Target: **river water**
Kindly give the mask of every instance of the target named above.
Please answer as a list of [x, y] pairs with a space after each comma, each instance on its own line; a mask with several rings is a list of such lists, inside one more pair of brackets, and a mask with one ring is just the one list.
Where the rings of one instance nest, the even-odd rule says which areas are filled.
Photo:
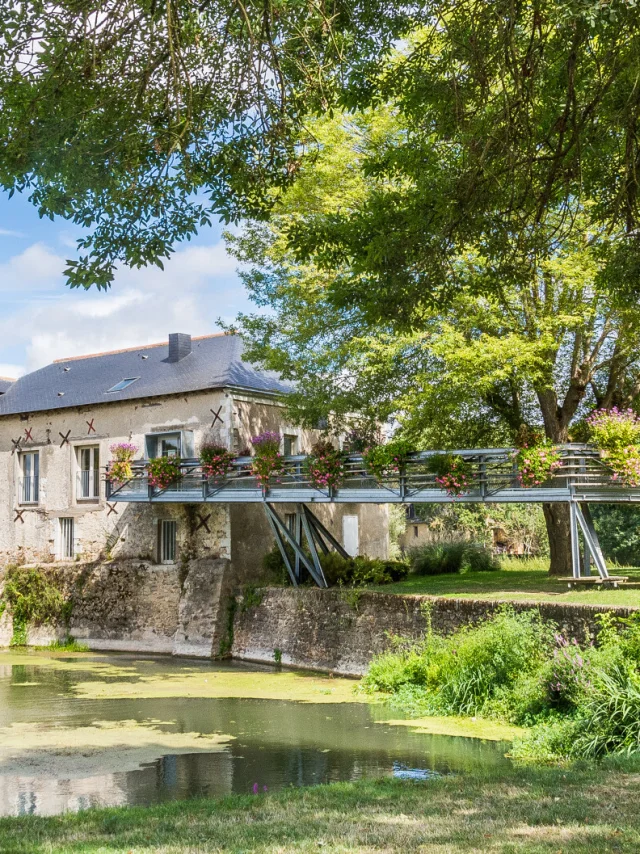
[[353, 682], [244, 664], [219, 664], [143, 656], [0, 651], [0, 814], [52, 814], [94, 806], [145, 805], [172, 799], [270, 791], [282, 788], [389, 775], [423, 777], [433, 773], [463, 772], [474, 767], [506, 763], [504, 742], [419, 733], [406, 726], [384, 722], [398, 716], [383, 705], [366, 703], [353, 694]]

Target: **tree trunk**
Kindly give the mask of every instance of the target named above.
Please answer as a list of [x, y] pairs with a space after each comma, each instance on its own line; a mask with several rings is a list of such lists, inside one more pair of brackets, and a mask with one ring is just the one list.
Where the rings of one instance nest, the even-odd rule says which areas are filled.
[[[543, 504], [543, 509], [550, 549], [550, 563], [549, 574], [555, 576], [572, 576], [570, 513], [569, 504], [553, 504]], [[561, 444], [568, 442], [568, 426], [578, 404], [584, 395], [584, 389], [572, 387], [567, 394], [564, 405], [559, 407], [555, 391], [551, 388], [545, 388], [538, 391], [538, 398], [543, 418], [546, 436], [554, 443]]]
[[549, 574], [559, 576], [572, 576], [570, 519], [570, 510], [568, 504], [560, 503], [544, 504], [543, 509], [549, 542], [550, 550], [550, 565]]

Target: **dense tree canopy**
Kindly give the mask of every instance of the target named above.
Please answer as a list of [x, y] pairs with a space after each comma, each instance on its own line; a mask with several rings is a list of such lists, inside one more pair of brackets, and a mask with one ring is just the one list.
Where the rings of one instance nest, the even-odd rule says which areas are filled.
[[348, 208], [310, 218], [292, 229], [289, 236], [301, 258], [311, 257], [329, 269], [345, 258], [360, 277], [336, 278], [330, 294], [334, 306], [357, 306], [374, 320], [385, 318], [411, 326], [416, 307], [445, 302], [458, 288], [456, 260], [469, 244], [486, 258], [482, 291], [497, 294], [504, 278], [531, 277], [533, 269], [553, 252], [553, 238], [562, 242], [588, 225], [609, 237], [598, 275], [611, 286], [635, 293], [639, 282], [638, 190], [640, 91], [640, 18], [635, 2], [477, 2], [429, 3], [434, 21], [414, 33], [404, 50], [380, 72], [376, 93], [401, 113], [403, 136], [371, 151], [363, 165], [369, 175], [386, 179], [357, 210]]
[[[638, 117], [640, 113], [640, 18], [635, 0], [419, 0], [413, 3], [396, 0], [168, 0], [117, 0], [64, 3], [0, 0], [0, 182], [6, 189], [27, 189], [43, 215], [65, 216], [86, 228], [79, 261], [68, 268], [71, 285], [109, 284], [115, 264], [157, 263], [216, 214], [228, 219], [265, 214], [271, 201], [264, 190], [286, 184], [298, 173], [301, 156], [318, 148], [304, 118], [330, 109], [392, 102], [406, 117], [403, 140], [379, 148], [366, 164], [367, 172], [388, 178], [384, 193], [371, 193], [360, 210], [340, 208], [290, 233], [299, 255], [333, 267], [344, 256], [362, 276], [334, 281], [332, 302], [409, 322], [415, 305], [442, 302], [457, 289], [451, 263], [469, 243], [491, 261], [482, 287], [493, 292], [502, 279], [547, 250], [550, 212], [559, 238], [565, 239], [588, 198], [590, 219], [612, 237], [599, 275], [633, 292], [638, 271]], [[397, 49], [393, 62], [385, 56], [391, 44]]]
[[192, 236], [216, 214], [228, 220], [247, 213], [260, 214], [266, 209], [265, 189], [288, 182], [296, 170], [296, 146], [307, 114], [328, 109], [347, 76], [377, 60], [406, 25], [402, 2], [346, 0], [167, 0], [85, 0], [53, 4], [44, 0], [0, 1], [0, 184], [9, 190], [27, 190], [42, 215], [70, 218], [86, 230], [80, 263], [72, 263], [67, 271], [71, 285], [109, 285], [117, 262], [135, 265], [158, 262], [172, 251], [176, 241]]
[[[403, 222], [402, 198], [411, 193], [412, 179], [396, 169], [393, 175], [368, 170], [367, 166], [381, 151], [404, 146], [410, 120], [396, 105], [316, 123], [315, 134], [322, 144], [321, 153], [301, 171], [296, 184], [278, 200], [270, 223], [250, 223], [240, 237], [230, 238], [235, 253], [247, 265], [243, 277], [256, 303], [272, 311], [238, 319], [250, 346], [249, 355], [294, 380], [298, 386], [291, 403], [296, 418], [313, 424], [321, 416], [343, 425], [356, 410], [374, 419], [385, 415], [396, 419], [418, 447], [482, 446], [512, 442], [522, 425], [541, 426], [552, 441], [567, 442], [573, 426], [593, 408], [633, 405], [640, 391], [640, 307], [619, 297], [602, 276], [616, 235], [594, 227], [590, 202], [575, 208], [572, 230], [561, 234], [563, 211], [548, 210], [540, 224], [537, 239], [540, 248], [497, 277], [495, 262], [482, 245], [465, 244], [450, 260], [450, 280], [456, 287], [440, 304], [399, 290], [395, 311], [371, 311], [378, 290], [373, 279], [349, 253], [334, 253], [332, 267], [322, 249], [301, 261], [289, 236], [353, 210], [355, 219], [375, 201], [396, 196], [400, 230]], [[550, 531], [568, 561], [565, 508], [545, 508]], [[344, 305], [335, 299], [336, 287], [354, 296]], [[397, 195], [396, 190], [404, 182], [408, 194]]]
[[367, 173], [366, 164], [381, 149], [404, 144], [403, 116], [396, 110], [383, 107], [365, 113], [318, 122], [314, 130], [323, 152], [301, 170], [297, 183], [278, 201], [270, 223], [250, 223], [239, 237], [229, 237], [233, 250], [246, 265], [243, 278], [256, 303], [273, 311], [239, 319], [251, 347], [250, 355], [296, 381], [298, 388], [291, 401], [297, 418], [312, 423], [321, 417], [343, 422], [351, 411], [400, 418], [406, 431], [432, 445], [510, 441], [522, 424], [540, 424], [553, 441], [567, 441], [571, 424], [594, 407], [631, 406], [640, 391], [640, 309], [613, 294], [601, 276], [612, 237], [591, 230], [589, 207], [577, 212], [571, 234], [559, 239], [556, 212], [548, 214], [539, 232], [547, 238], [544, 250], [491, 286], [495, 263], [476, 247], [468, 244], [452, 261], [450, 277], [457, 287], [443, 306], [398, 299], [396, 310], [377, 318], [356, 300], [342, 308], [334, 302], [336, 282], [377, 293], [369, 278], [346, 255], [329, 268], [325, 257], [300, 262], [288, 239], [291, 232], [350, 207], [358, 214], [375, 197], [393, 194], [400, 178]]

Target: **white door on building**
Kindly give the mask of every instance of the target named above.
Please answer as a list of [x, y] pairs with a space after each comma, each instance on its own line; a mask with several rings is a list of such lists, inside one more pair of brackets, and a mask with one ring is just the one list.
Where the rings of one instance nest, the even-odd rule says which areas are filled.
[[345, 515], [343, 518], [343, 544], [345, 549], [350, 556], [357, 556], [359, 553], [359, 521], [357, 515]]

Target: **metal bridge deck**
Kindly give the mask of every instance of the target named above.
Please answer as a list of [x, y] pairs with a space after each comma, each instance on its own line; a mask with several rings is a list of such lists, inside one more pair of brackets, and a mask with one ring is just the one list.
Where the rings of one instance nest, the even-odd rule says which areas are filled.
[[[533, 487], [522, 486], [516, 461], [516, 450], [511, 448], [418, 452], [411, 454], [401, 470], [376, 479], [368, 472], [361, 455], [352, 454], [345, 457], [345, 476], [339, 488], [325, 490], [314, 487], [307, 476], [304, 455], [285, 457], [283, 474], [267, 488], [261, 487], [252, 472], [251, 457], [241, 457], [234, 460], [232, 470], [224, 478], [208, 478], [197, 459], [181, 461], [179, 480], [166, 489], [155, 488], [149, 484], [146, 460], [133, 462], [133, 477], [124, 483], [114, 484], [107, 479], [107, 499], [111, 502], [149, 503], [254, 503], [263, 505], [293, 583], [298, 583], [300, 566], [304, 566], [319, 586], [326, 586], [318, 550], [335, 549], [346, 556], [342, 547], [308, 508], [313, 504], [394, 503], [569, 503], [573, 575], [576, 579], [590, 575], [592, 563], [604, 582], [610, 578], [589, 510], [590, 503], [640, 503], [640, 487], [622, 487], [595, 448], [587, 445], [572, 444], [558, 447], [563, 465], [546, 483]], [[451, 495], [439, 487], [429, 467], [429, 458], [441, 453], [453, 453], [462, 457], [470, 466], [469, 488], [459, 495]], [[296, 504], [296, 530], [293, 534], [278, 516], [275, 504]], [[293, 550], [296, 559], [291, 562], [289, 550]]]
[[[251, 457], [238, 457], [227, 477], [219, 479], [207, 478], [197, 460], [182, 460], [180, 481], [163, 490], [149, 486], [146, 460], [134, 462], [132, 479], [122, 484], [107, 483], [107, 496], [110, 501], [166, 503], [268, 503], [272, 504], [363, 503], [565, 503], [569, 502], [594, 503], [640, 503], [640, 488], [621, 487], [593, 447], [573, 444], [560, 447], [562, 467], [547, 483], [536, 487], [522, 487], [513, 449], [478, 449], [449, 452], [432, 451], [412, 454], [401, 472], [377, 479], [368, 473], [361, 455], [353, 454], [346, 457], [346, 475], [339, 489], [322, 489], [314, 487], [305, 472], [305, 455], [285, 457], [283, 475], [267, 489], [261, 487], [251, 472]], [[472, 472], [470, 488], [462, 494], [454, 496], [439, 488], [434, 474], [428, 471], [428, 458], [440, 453], [456, 453], [468, 462]]]

